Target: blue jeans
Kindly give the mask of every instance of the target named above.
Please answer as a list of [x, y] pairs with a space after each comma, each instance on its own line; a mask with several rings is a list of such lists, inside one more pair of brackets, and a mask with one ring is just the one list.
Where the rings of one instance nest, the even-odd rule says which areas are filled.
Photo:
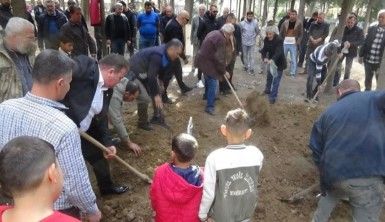
[[266, 84], [265, 88], [265, 92], [269, 94], [269, 101], [271, 102], [275, 102], [278, 94], [278, 90], [279, 86], [283, 71], [277, 71], [278, 73], [277, 77], [275, 77], [275, 78], [271, 75], [270, 70], [268, 70]]
[[317, 211], [314, 214], [312, 222], [327, 222], [330, 215], [334, 208], [341, 199], [348, 199], [349, 203], [352, 208], [353, 220], [355, 222], [375, 222], [379, 221], [379, 218], [383, 204], [384, 186], [382, 177], [373, 177], [371, 178], [362, 178], [348, 179], [334, 184], [332, 189], [326, 193], [326, 196], [322, 196], [318, 203]]
[[142, 49], [155, 46], [156, 41], [156, 37], [150, 38], [146, 38], [142, 36], [140, 36], [139, 45], [139, 49]]
[[288, 51], [290, 54], [290, 75], [295, 76], [297, 72], [297, 45], [295, 44], [284, 44], [284, 54], [286, 59], [287, 57]]
[[111, 42], [111, 53], [117, 53], [121, 55], [124, 55], [125, 46], [125, 42], [126, 43], [124, 39], [120, 39], [121, 38], [117, 39], [112, 39]]
[[205, 81], [205, 94], [207, 99], [206, 110], [207, 111], [214, 111], [215, 103], [216, 92], [217, 84], [217, 80], [207, 75], [204, 75]]

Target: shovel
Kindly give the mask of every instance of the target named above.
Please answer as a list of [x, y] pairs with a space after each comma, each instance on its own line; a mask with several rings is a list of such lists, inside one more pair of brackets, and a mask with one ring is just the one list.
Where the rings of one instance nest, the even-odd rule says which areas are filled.
[[[125, 161], [121, 158], [119, 156], [115, 155], [114, 159], [118, 161], [118, 162], [126, 167], [129, 171], [133, 173], [141, 179], [150, 184], [152, 183], [152, 179], [147, 175], [140, 172], [136, 169], [130, 165]], [[108, 150], [105, 146], [95, 139], [86, 133], [84, 132], [80, 132], [79, 130], [79, 132], [81, 136], [82, 137], [94, 145], [98, 148], [102, 150], [103, 152], [107, 152]]]

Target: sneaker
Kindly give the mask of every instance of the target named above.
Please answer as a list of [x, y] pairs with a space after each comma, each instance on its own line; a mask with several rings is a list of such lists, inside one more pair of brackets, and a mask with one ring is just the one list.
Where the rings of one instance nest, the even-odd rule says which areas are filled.
[[199, 88], [204, 88], [204, 85], [202, 80], [199, 80], [196, 85], [198, 89]]
[[173, 104], [173, 101], [168, 97], [163, 97], [162, 100], [163, 103], [166, 104]]

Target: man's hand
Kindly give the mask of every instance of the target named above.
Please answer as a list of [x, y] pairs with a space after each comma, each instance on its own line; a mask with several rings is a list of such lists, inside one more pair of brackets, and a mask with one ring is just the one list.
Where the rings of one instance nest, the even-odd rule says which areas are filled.
[[108, 151], [104, 154], [104, 157], [107, 159], [111, 159], [115, 157], [116, 153], [116, 148], [115, 146], [114, 146], [107, 147]]
[[111, 40], [109, 39], [107, 39], [106, 42], [107, 45], [111, 45]]
[[224, 74], [225, 78], [230, 79], [230, 74], [227, 72], [225, 72], [225, 76]]
[[351, 47], [351, 45], [349, 41], [345, 41], [344, 44], [344, 48], [348, 48], [347, 49]]
[[160, 95], [156, 95], [154, 98], [155, 106], [160, 109], [164, 108], [163, 107], [163, 103]]
[[131, 152], [134, 152], [135, 156], [141, 156], [139, 155], [143, 152], [142, 151], [139, 145], [136, 144], [130, 141], [127, 141], [127, 144], [126, 144], [128, 148], [129, 148], [133, 151]]
[[97, 213], [91, 214], [87, 214], [85, 219], [87, 220], [85, 221], [92, 222], [99, 222], [101, 219], [102, 215], [100, 211], [95, 212]]
[[187, 57], [183, 60], [185, 64], [188, 64], [189, 61], [188, 61]]
[[361, 65], [363, 62], [363, 57], [359, 57], [358, 61]]
[[343, 53], [338, 53], [337, 55], [338, 59], [344, 58], [342, 57], [344, 56]]
[[129, 40], [127, 40], [127, 44], [128, 46], [131, 45], [131, 41]]
[[269, 59], [268, 58], [264, 58], [263, 62], [264, 61], [266, 63], [268, 63]]

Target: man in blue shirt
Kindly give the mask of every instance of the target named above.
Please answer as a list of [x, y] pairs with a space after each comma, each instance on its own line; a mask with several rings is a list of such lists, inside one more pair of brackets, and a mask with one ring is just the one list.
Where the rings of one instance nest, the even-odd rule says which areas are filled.
[[379, 221], [379, 217], [382, 209], [384, 192], [385, 160], [385, 118], [384, 114], [385, 106], [385, 92], [360, 92], [360, 86], [358, 82], [354, 80], [348, 79], [341, 82], [337, 87], [337, 95], [338, 101], [329, 107], [314, 124], [311, 135], [309, 146], [313, 153], [313, 159], [319, 170], [320, 180], [322, 195], [313, 218], [313, 222], [327, 221], [336, 204], [342, 199], [347, 199], [352, 208], [353, 221]]
[[139, 30], [140, 35], [139, 46], [140, 49], [155, 46], [156, 40], [158, 37], [159, 17], [157, 13], [156, 13], [152, 10], [152, 6], [150, 1], [146, 1], [144, 5], [145, 7], [145, 11], [138, 16], [137, 21], [137, 27]]

